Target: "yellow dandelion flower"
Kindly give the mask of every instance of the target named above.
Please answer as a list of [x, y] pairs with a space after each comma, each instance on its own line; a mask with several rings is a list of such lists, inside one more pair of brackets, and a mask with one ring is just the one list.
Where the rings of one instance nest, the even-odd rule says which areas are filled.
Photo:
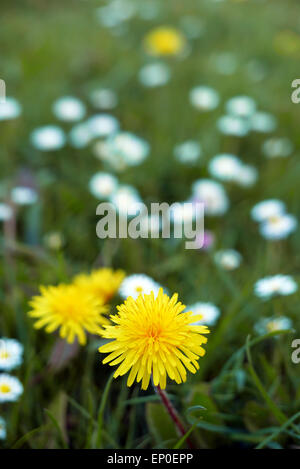
[[186, 42], [184, 37], [181, 32], [171, 27], [166, 27], [162, 26], [155, 29], [149, 32], [144, 39], [145, 47], [148, 52], [153, 55], [174, 55], [178, 54], [183, 51]]
[[115, 295], [119, 288], [119, 287], [125, 276], [125, 272], [122, 270], [114, 270], [110, 268], [102, 268], [97, 270], [92, 271], [89, 275], [85, 274], [81, 274], [77, 275], [74, 279], [74, 285], [86, 290], [96, 297], [102, 297], [105, 303], [106, 303]]
[[61, 284], [57, 286], [40, 287], [41, 294], [32, 298], [30, 305], [33, 309], [28, 313], [30, 317], [37, 318], [34, 327], [38, 329], [45, 327], [46, 332], [51, 333], [58, 329], [61, 337], [71, 344], [77, 337], [81, 345], [86, 345], [86, 332], [94, 334], [101, 334], [103, 331], [102, 326], [109, 323], [108, 319], [103, 316], [103, 313], [107, 312], [107, 306], [104, 306], [102, 298], [96, 298], [78, 286]]
[[196, 316], [191, 312], [182, 312], [186, 307], [177, 301], [179, 295], [175, 294], [170, 298], [160, 289], [156, 298], [153, 292], [148, 295], [141, 295], [135, 300], [130, 296], [118, 309], [118, 313], [109, 317], [114, 324], [106, 326], [102, 336], [114, 340], [99, 348], [100, 353], [111, 353], [102, 361], [111, 365], [119, 365], [113, 377], [122, 376], [130, 370], [127, 385], [131, 386], [135, 380], [138, 382], [142, 381], [142, 389], [147, 389], [151, 375], [155, 386], [160, 385], [161, 389], [165, 389], [167, 375], [177, 383], [186, 382], [186, 369], [193, 373], [199, 368], [198, 359], [206, 353], [201, 344], [206, 344], [207, 340], [202, 334], [210, 333], [206, 326], [193, 324], [201, 319], [201, 315]]

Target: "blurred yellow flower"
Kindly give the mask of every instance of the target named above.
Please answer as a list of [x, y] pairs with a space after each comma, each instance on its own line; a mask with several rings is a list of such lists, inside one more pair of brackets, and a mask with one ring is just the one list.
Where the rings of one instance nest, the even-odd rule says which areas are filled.
[[170, 27], [166, 27], [162, 26], [155, 29], [149, 32], [145, 37], [144, 41], [145, 47], [148, 52], [153, 55], [175, 55], [180, 53], [184, 48], [186, 41], [182, 33], [174, 28]]
[[80, 274], [75, 277], [73, 284], [89, 292], [93, 295], [98, 298], [102, 298], [105, 304], [115, 295], [118, 290], [121, 283], [125, 276], [125, 272], [122, 270], [114, 270], [110, 268], [102, 268], [97, 270], [92, 271], [91, 274]]
[[102, 315], [107, 312], [107, 307], [101, 298], [96, 298], [85, 290], [77, 286], [61, 284], [57, 286], [40, 287], [41, 294], [32, 298], [30, 305], [33, 309], [28, 313], [29, 316], [38, 319], [33, 326], [37, 329], [45, 327], [46, 332], [51, 333], [58, 329], [61, 337], [71, 344], [77, 337], [81, 345], [86, 345], [86, 332], [93, 334], [101, 334], [103, 332], [102, 325], [109, 323], [108, 319]]
[[121, 376], [130, 371], [126, 385], [131, 386], [135, 380], [139, 383], [142, 379], [142, 389], [147, 389], [151, 375], [155, 386], [160, 385], [161, 389], [165, 389], [167, 375], [177, 383], [186, 382], [186, 367], [190, 372], [195, 373], [199, 367], [198, 362], [199, 357], [204, 355], [205, 351], [201, 345], [207, 343], [207, 338], [200, 334], [209, 334], [208, 327], [194, 324], [201, 319], [201, 315], [195, 315], [191, 312], [182, 312], [186, 307], [177, 301], [179, 295], [175, 294], [170, 298], [160, 289], [156, 298], [153, 292], [148, 295], [141, 295], [135, 300], [130, 296], [118, 309], [118, 313], [109, 317], [114, 324], [104, 327], [103, 337], [114, 340], [99, 348], [100, 353], [110, 353], [102, 362], [112, 365], [119, 365], [113, 377]]

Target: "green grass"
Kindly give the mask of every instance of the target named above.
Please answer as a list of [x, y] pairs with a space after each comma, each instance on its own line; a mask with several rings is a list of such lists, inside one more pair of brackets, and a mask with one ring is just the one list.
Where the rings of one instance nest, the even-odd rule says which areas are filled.
[[[300, 280], [299, 230], [285, 241], [270, 244], [260, 236], [249, 215], [251, 207], [258, 201], [272, 197], [284, 200], [290, 212], [299, 213], [299, 107], [290, 101], [291, 83], [298, 75], [299, 54], [279, 53], [274, 41], [280, 31], [289, 30], [300, 33], [299, 19], [300, 5], [296, 0], [252, 1], [225, 1], [219, 4], [208, 0], [160, 0], [160, 16], [148, 22], [136, 16], [126, 24], [122, 35], [115, 35], [97, 23], [94, 10], [102, 1], [46, 0], [17, 1], [2, 0], [0, 75], [6, 82], [8, 95], [16, 97], [23, 105], [23, 116], [16, 121], [0, 123], [0, 197], [27, 171], [41, 192], [37, 214], [23, 208], [18, 215], [17, 244], [12, 256], [6, 259], [1, 232], [0, 335], [17, 338], [25, 345], [25, 360], [17, 373], [26, 390], [18, 403], [0, 405], [0, 413], [8, 423], [8, 439], [0, 444], [6, 447], [39, 448], [171, 448], [181, 444], [168, 417], [161, 408], [153, 390], [126, 389], [125, 379], [119, 378], [108, 385], [111, 368], [101, 365], [97, 339], [91, 339], [87, 347], [71, 350], [73, 356], [59, 367], [46, 368], [58, 338], [33, 329], [32, 320], [27, 317], [28, 301], [41, 284], [53, 284], [70, 279], [74, 274], [101, 265], [123, 268], [128, 273], [143, 272], [179, 295], [183, 302], [212, 301], [221, 308], [222, 315], [209, 337], [206, 356], [200, 361], [200, 371], [183, 385], [169, 384], [167, 389], [187, 425], [196, 425], [190, 436], [198, 448], [237, 447], [286, 447], [299, 444], [299, 368], [291, 362], [291, 343], [299, 330], [299, 294], [266, 302], [259, 301], [253, 294], [253, 284], [259, 278], [281, 272]], [[96, 86], [109, 86], [118, 93], [119, 105], [113, 112], [124, 128], [146, 139], [151, 144], [151, 156], [140, 166], [119, 174], [120, 181], [135, 185], [146, 202], [186, 200], [194, 179], [208, 176], [207, 163], [215, 153], [232, 152], [259, 169], [259, 183], [251, 189], [228, 187], [231, 209], [222, 219], [206, 218], [206, 227], [215, 232], [218, 248], [235, 247], [243, 256], [242, 268], [230, 273], [218, 270], [209, 253], [184, 250], [184, 243], [174, 244], [159, 240], [98, 240], [95, 235], [97, 202], [88, 191], [88, 180], [102, 167], [89, 148], [79, 151], [67, 146], [61, 151], [42, 154], [30, 146], [28, 136], [35, 127], [57, 122], [51, 112], [52, 101], [63, 95], [76, 95], [88, 104], [90, 115], [95, 111], [88, 103], [88, 92]], [[169, 85], [152, 90], [141, 87], [137, 79], [138, 70], [149, 60], [141, 46], [145, 33], [158, 24], [170, 24], [180, 28], [182, 16], [197, 16], [205, 26], [203, 35], [190, 41], [191, 53], [184, 59], [167, 59], [173, 73]], [[256, 134], [243, 139], [222, 137], [216, 128], [216, 120], [222, 114], [226, 98], [245, 93], [256, 100], [260, 109], [274, 113], [280, 123], [276, 135], [290, 137], [296, 149], [290, 158], [269, 161], [261, 154], [261, 145], [266, 137]], [[220, 91], [222, 101], [217, 111], [200, 115], [188, 102], [188, 91], [201, 82]], [[256, 336], [253, 327], [260, 318], [282, 313], [292, 319], [295, 331], [253, 342]], [[175, 144], [191, 138], [201, 141], [205, 155], [194, 169], [175, 163], [172, 152]], [[216, 73], [212, 65], [212, 54], [231, 51], [238, 60], [237, 70], [231, 77]], [[66, 240], [63, 250], [57, 253], [48, 250], [43, 243], [44, 234], [58, 230]], [[247, 64], [255, 59], [265, 66], [265, 78], [255, 83], [249, 74]]]

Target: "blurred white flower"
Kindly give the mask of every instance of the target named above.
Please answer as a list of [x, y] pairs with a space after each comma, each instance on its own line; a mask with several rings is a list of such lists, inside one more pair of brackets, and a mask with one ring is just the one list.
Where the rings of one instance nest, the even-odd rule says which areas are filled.
[[22, 344], [20, 344], [16, 339], [0, 338], [0, 370], [10, 371], [14, 369], [19, 366], [22, 362], [23, 358], [22, 359], [24, 349]]
[[21, 107], [18, 101], [15, 99], [11, 97], [6, 97], [6, 98], [0, 105], [0, 121], [6, 120], [10, 120], [16, 118], [20, 116], [22, 111]]
[[266, 277], [259, 280], [255, 283], [254, 288], [255, 295], [263, 299], [268, 299], [274, 296], [279, 295], [289, 295], [294, 293], [298, 290], [298, 286], [294, 279], [290, 275], [286, 275], [276, 274], [278, 275], [270, 276]]
[[59, 250], [63, 247], [65, 243], [65, 239], [62, 233], [55, 231], [47, 233], [44, 237], [44, 242], [46, 246], [50, 249], [54, 251], [58, 251]]
[[117, 190], [118, 185], [118, 181], [116, 177], [109, 173], [102, 172], [98, 172], [90, 179], [89, 186], [90, 192], [97, 198], [101, 199], [109, 197]]
[[96, 9], [96, 15], [99, 21], [102, 25], [106, 27], [111, 28], [118, 26], [124, 22], [132, 18], [136, 12], [136, 6], [133, 2], [126, 0], [111, 0], [109, 4], [103, 6]]
[[256, 104], [254, 100], [250, 97], [246, 96], [237, 96], [228, 100], [226, 104], [226, 110], [228, 114], [234, 115], [238, 117], [242, 117], [247, 118], [253, 115], [256, 111]]
[[14, 187], [11, 191], [11, 198], [13, 202], [17, 205], [31, 205], [37, 202], [38, 200], [38, 195], [36, 191], [32, 188], [25, 186], [16, 186], [18, 187]]
[[201, 145], [196, 141], [192, 140], [189, 140], [175, 146], [174, 151], [175, 158], [180, 162], [186, 164], [192, 164], [196, 162], [198, 160], [202, 153]]
[[170, 70], [167, 64], [165, 64], [160, 62], [156, 62], [143, 66], [139, 72], [139, 80], [144, 86], [149, 87], [156, 87], [164, 85], [169, 81], [171, 74]]
[[6, 221], [10, 219], [13, 215], [13, 211], [11, 207], [7, 204], [3, 203], [0, 203], [0, 222], [2, 221]]
[[8, 374], [3, 373], [1, 374], [0, 375], [0, 403], [17, 401], [20, 396], [23, 392], [23, 387], [20, 381], [16, 377], [8, 375]]
[[120, 287], [119, 292], [120, 296], [124, 299], [128, 298], [130, 296], [136, 299], [140, 294], [144, 295], [145, 294], [149, 294], [153, 291], [155, 296], [157, 295], [160, 287], [160, 285], [147, 275], [143, 274], [134, 274], [125, 278], [122, 283]]
[[262, 151], [264, 155], [268, 158], [272, 158], [287, 157], [292, 153], [293, 149], [294, 148], [292, 143], [289, 139], [285, 138], [270, 138], [263, 143], [262, 147]]
[[196, 201], [203, 202], [204, 206], [205, 214], [210, 215], [223, 215], [228, 210], [229, 206], [229, 200], [225, 191], [222, 185], [212, 180], [208, 179], [200, 179], [195, 181], [192, 187], [193, 194]]
[[246, 136], [249, 132], [250, 128], [250, 125], [247, 119], [241, 118], [236, 116], [228, 115], [224, 115], [218, 119], [217, 123], [217, 127], [221, 133], [225, 135], [229, 135], [233, 136], [242, 137]]
[[219, 104], [220, 99], [217, 91], [212, 88], [205, 86], [197, 86], [190, 91], [189, 96], [190, 101], [193, 106], [199, 110], [203, 111], [207, 111], [214, 110]]
[[7, 435], [6, 428], [6, 424], [5, 420], [1, 417], [0, 418], [0, 440], [5, 440]]
[[194, 315], [201, 315], [202, 319], [196, 322], [195, 324], [202, 325], [202, 324], [207, 325], [214, 325], [218, 319], [220, 315], [220, 310], [217, 306], [212, 303], [206, 302], [197, 302], [197, 303], [187, 306], [185, 311], [188, 312], [188, 311], [192, 311]]
[[226, 270], [232, 270], [236, 269], [240, 266], [242, 261], [242, 257], [240, 253], [237, 251], [233, 249], [228, 249], [224, 250], [220, 250], [216, 252], [214, 258], [216, 263]]
[[85, 106], [78, 98], [70, 96], [65, 96], [58, 99], [53, 103], [52, 109], [55, 116], [59, 119], [63, 121], [70, 122], [81, 120], [85, 116], [86, 110]]
[[91, 134], [92, 138], [105, 137], [111, 135], [119, 130], [119, 122], [113, 115], [101, 113], [93, 116], [88, 119], [86, 123]]
[[129, 212], [129, 216], [134, 216], [138, 209], [137, 205], [142, 202], [138, 192], [133, 186], [127, 185], [120, 185], [115, 192], [111, 195], [109, 199], [111, 203], [115, 206], [120, 216], [124, 215], [126, 217]]
[[60, 127], [50, 125], [35, 129], [31, 134], [30, 137], [31, 142], [34, 147], [42, 151], [48, 151], [61, 149], [65, 145], [66, 141], [65, 135], [63, 131]]
[[270, 217], [262, 222], [260, 226], [260, 232], [264, 238], [269, 239], [277, 240], [286, 238], [290, 234], [296, 230], [298, 222], [295, 216], [288, 214], [279, 214]]
[[290, 318], [283, 316], [279, 316], [281, 317], [276, 317], [262, 318], [255, 324], [254, 328], [259, 335], [262, 335], [282, 330], [287, 330], [292, 328], [293, 326], [292, 320]]
[[253, 207], [251, 211], [251, 215], [252, 219], [258, 222], [264, 221], [272, 217], [276, 217], [282, 215], [285, 211], [285, 204], [281, 200], [275, 199], [268, 199], [258, 203]]
[[236, 182], [241, 186], [245, 187], [249, 187], [253, 186], [256, 182], [258, 178], [258, 172], [256, 168], [252, 166], [244, 164], [240, 166], [237, 176]]
[[78, 149], [86, 147], [91, 141], [93, 138], [93, 136], [89, 127], [87, 123], [85, 122], [73, 126], [69, 134], [69, 141], [71, 146]]
[[135, 166], [141, 164], [148, 156], [150, 149], [149, 144], [141, 138], [129, 132], [119, 132], [109, 138], [95, 149], [98, 150], [98, 154], [101, 158], [109, 163], [113, 167], [126, 168], [126, 166]]
[[272, 114], [264, 112], [258, 112], [254, 114], [253, 114], [251, 118], [251, 129], [254, 131], [261, 133], [269, 133], [274, 131], [277, 127], [277, 119]]
[[235, 181], [239, 172], [241, 165], [241, 161], [237, 156], [230, 154], [219, 154], [211, 159], [208, 165], [208, 169], [211, 175], [223, 181]]
[[112, 90], [107, 88], [103, 88], [101, 89], [97, 89], [93, 90], [90, 94], [90, 101], [93, 106], [100, 109], [112, 109], [116, 107], [118, 103], [118, 99], [117, 94]]

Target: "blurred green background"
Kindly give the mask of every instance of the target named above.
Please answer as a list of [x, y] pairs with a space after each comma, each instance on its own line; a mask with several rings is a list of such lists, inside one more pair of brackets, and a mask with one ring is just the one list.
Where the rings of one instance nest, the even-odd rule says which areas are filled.
[[[299, 123], [300, 107], [291, 102], [291, 82], [299, 76], [300, 38], [300, 6], [297, 0], [249, 1], [170, 0], [156, 1], [157, 14], [147, 20], [144, 15], [151, 1], [135, 1], [136, 13], [116, 28], [106, 28], [97, 21], [95, 9], [107, 3], [97, 0], [1, 1], [0, 74], [6, 83], [8, 96], [14, 96], [23, 106], [22, 117], [0, 123], [0, 195], [5, 201], [7, 191], [27, 174], [40, 193], [39, 201], [34, 209], [24, 208], [19, 212], [16, 240], [9, 261], [1, 262], [1, 296], [0, 335], [17, 338], [25, 345], [25, 360], [18, 374], [26, 389], [18, 404], [0, 406], [0, 412], [8, 422], [7, 446], [18, 445], [31, 448], [62, 447], [62, 439], [72, 448], [95, 447], [98, 408], [111, 369], [100, 365], [96, 339], [61, 368], [44, 371], [56, 339], [32, 328], [32, 321], [26, 317], [28, 300], [41, 284], [54, 284], [68, 279], [76, 273], [102, 265], [122, 268], [129, 274], [137, 272], [148, 274], [172, 292], [177, 291], [183, 302], [209, 301], [218, 304], [223, 314], [212, 332], [199, 373], [182, 386], [169, 385], [168, 389], [185, 420], [193, 422], [191, 406], [201, 404], [211, 412], [201, 413], [202, 425], [193, 432], [197, 447], [254, 447], [281, 424], [257, 387], [243, 350], [227, 362], [244, 344], [248, 335], [255, 336], [253, 326], [261, 317], [282, 314], [291, 317], [296, 332], [262, 341], [251, 350], [254, 366], [273, 403], [289, 418], [299, 410], [299, 369], [290, 362], [291, 342], [299, 330], [299, 294], [262, 303], [253, 295], [253, 285], [258, 278], [282, 272], [300, 279], [299, 230], [286, 241], [271, 244], [261, 237], [249, 214], [254, 204], [268, 198], [283, 199], [291, 213], [299, 214]], [[225, 217], [205, 219], [206, 227], [216, 234], [216, 248], [236, 248], [243, 256], [243, 265], [235, 272], [225, 272], [214, 263], [211, 252], [185, 250], [184, 245], [156, 240], [98, 240], [95, 233], [97, 200], [89, 193], [88, 183], [92, 175], [104, 168], [89, 147], [80, 150], [67, 146], [57, 152], [41, 152], [31, 146], [28, 135], [37, 127], [50, 124], [61, 125], [67, 132], [71, 125], [58, 122], [51, 112], [52, 102], [64, 95], [77, 96], [88, 106], [88, 116], [97, 112], [89, 102], [89, 92], [96, 88], [112, 88], [118, 95], [118, 106], [110, 113], [119, 119], [121, 127], [147, 140], [151, 146], [150, 156], [142, 165], [130, 168], [118, 175], [120, 182], [135, 185], [146, 203], [163, 201], [172, 202], [188, 199], [194, 179], [208, 177], [207, 162], [217, 153], [234, 153], [259, 170], [259, 182], [252, 188], [245, 190], [233, 186], [228, 188], [231, 206]], [[178, 440], [166, 415], [162, 418], [152, 391], [127, 390], [121, 378], [112, 383], [104, 417], [102, 447], [173, 447]], [[257, 134], [241, 139], [220, 135], [215, 122], [223, 113], [225, 100], [236, 95], [247, 95], [254, 98], [259, 108], [275, 115], [279, 123], [276, 136], [289, 138], [296, 148], [290, 158], [268, 160], [262, 155], [261, 146], [267, 136]], [[170, 83], [158, 88], [145, 88], [138, 80], [139, 68], [151, 61], [143, 47], [143, 38], [154, 26], [171, 25], [184, 32], [184, 18], [196, 18], [201, 26], [199, 36], [188, 39], [189, 55], [165, 59], [172, 71]], [[221, 104], [216, 110], [202, 115], [189, 104], [188, 95], [191, 88], [200, 84], [211, 86], [221, 94]], [[196, 167], [185, 167], [173, 158], [173, 147], [188, 138], [202, 142], [203, 156]], [[220, 53], [231, 53], [236, 59], [236, 70], [229, 75], [216, 71], [213, 58]], [[299, 444], [298, 426], [273, 438], [278, 447]], [[65, 241], [63, 248], [53, 252], [44, 244], [44, 235], [53, 231], [61, 233]], [[50, 409], [62, 431], [61, 435], [44, 409]], [[3, 238], [1, 252], [5, 256]]]

